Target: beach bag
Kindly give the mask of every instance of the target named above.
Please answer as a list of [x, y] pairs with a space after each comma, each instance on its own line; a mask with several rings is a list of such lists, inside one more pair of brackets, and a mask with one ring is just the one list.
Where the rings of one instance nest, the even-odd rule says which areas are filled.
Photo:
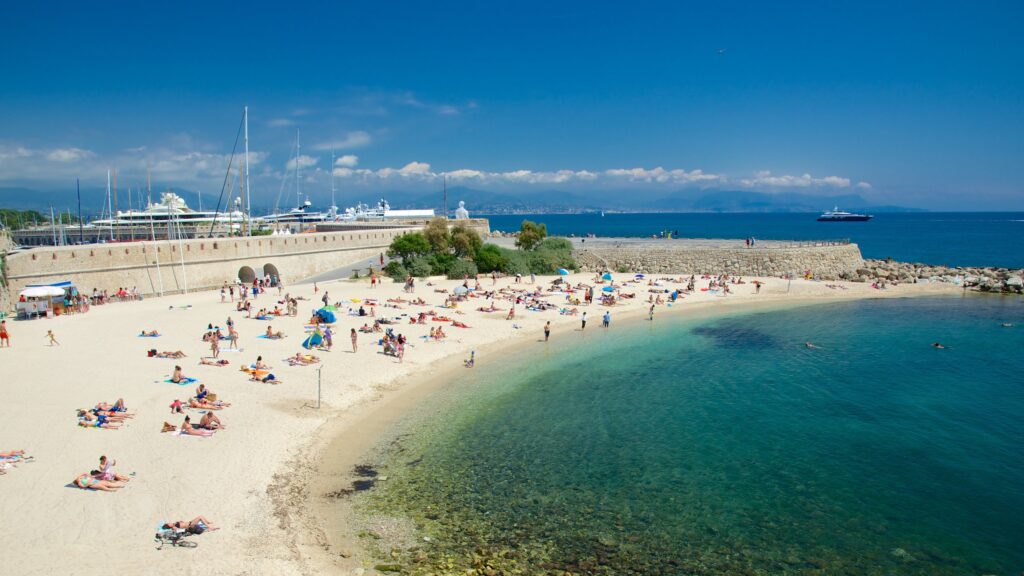
[[207, 401], [211, 403], [213, 403], [217, 401], [217, 395], [214, 393], [209, 393], [207, 396]]
[[147, 352], [148, 357], [154, 357], [158, 354], [157, 353], [156, 349], [152, 349]]

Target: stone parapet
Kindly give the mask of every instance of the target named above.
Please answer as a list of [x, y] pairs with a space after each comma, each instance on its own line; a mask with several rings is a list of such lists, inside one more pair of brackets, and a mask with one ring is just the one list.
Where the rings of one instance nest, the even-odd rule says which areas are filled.
[[631, 242], [618, 246], [607, 242], [581, 245], [575, 244], [574, 255], [578, 264], [585, 270], [672, 274], [725, 274], [747, 276], [779, 277], [790, 274], [803, 275], [808, 272], [822, 279], [834, 279], [857, 270], [864, 262], [857, 244], [834, 244], [770, 247], [694, 247], [670, 241], [653, 241], [648, 243]]

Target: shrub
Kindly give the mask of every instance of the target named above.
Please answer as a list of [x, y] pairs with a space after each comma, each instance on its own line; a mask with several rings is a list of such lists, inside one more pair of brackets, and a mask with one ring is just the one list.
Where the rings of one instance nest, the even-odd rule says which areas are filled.
[[473, 261], [459, 259], [454, 262], [449, 269], [447, 275], [448, 279], [461, 279], [465, 276], [472, 277], [478, 273], [478, 269], [476, 265]]
[[383, 268], [382, 272], [387, 276], [397, 282], [402, 282], [409, 276], [409, 272], [398, 260], [392, 260]]
[[474, 260], [480, 272], [485, 273], [489, 273], [495, 271], [505, 271], [508, 261], [498, 246], [491, 244], [484, 244], [477, 251]]
[[449, 269], [456, 261], [456, 257], [448, 253], [435, 253], [430, 256], [431, 275], [443, 275], [447, 274]]
[[407, 267], [408, 273], [417, 277], [426, 277], [431, 275], [433, 270], [432, 262], [432, 258], [427, 256], [417, 256], [410, 261]]
[[424, 234], [416, 232], [416, 233], [405, 234], [393, 240], [387, 252], [388, 256], [393, 258], [397, 257], [402, 259], [404, 265], [408, 266], [411, 260], [417, 256], [425, 255], [431, 253], [431, 246]]

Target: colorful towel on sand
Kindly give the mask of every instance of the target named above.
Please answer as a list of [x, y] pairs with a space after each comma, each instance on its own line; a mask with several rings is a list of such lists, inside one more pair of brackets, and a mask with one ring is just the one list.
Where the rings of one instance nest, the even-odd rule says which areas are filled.
[[182, 386], [196, 383], [199, 381], [194, 378], [186, 378], [179, 382], [173, 382], [170, 378], [164, 381], [168, 383], [176, 384]]

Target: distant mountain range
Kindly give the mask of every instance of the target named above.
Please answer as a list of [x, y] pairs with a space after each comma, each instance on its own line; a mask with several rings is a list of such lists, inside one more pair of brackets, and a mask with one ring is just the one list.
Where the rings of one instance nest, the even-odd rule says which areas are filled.
[[[463, 187], [448, 188], [448, 209], [453, 210], [462, 199], [471, 213], [490, 214], [517, 213], [565, 213], [602, 211], [627, 212], [706, 212], [715, 213], [738, 212], [817, 212], [837, 206], [842, 209], [872, 212], [895, 212], [924, 211], [917, 208], [874, 204], [857, 194], [826, 196], [794, 192], [765, 193], [761, 192], [717, 190], [684, 190], [672, 192], [642, 190], [596, 191], [533, 190], [520, 192], [487, 191]], [[48, 213], [51, 206], [56, 210], [78, 212], [74, 191], [49, 191], [24, 188], [0, 188], [0, 208], [33, 209]], [[433, 208], [439, 212], [442, 208], [442, 193], [392, 190], [363, 193], [346, 192], [337, 194], [337, 204], [343, 208], [360, 202], [373, 204], [382, 196], [395, 208]], [[82, 188], [82, 213], [88, 218], [105, 210], [106, 194], [103, 188]], [[174, 189], [194, 210], [200, 207], [199, 195], [191, 190]], [[329, 193], [310, 193], [310, 199], [317, 207], [326, 207], [330, 202]], [[256, 214], [270, 212], [273, 207], [269, 202], [254, 200], [251, 207]], [[208, 193], [202, 195], [202, 208], [213, 211], [217, 205], [217, 197]], [[126, 192], [120, 192], [117, 209], [124, 210], [129, 206]], [[133, 207], [139, 208], [139, 196], [134, 194]], [[293, 207], [289, 204], [279, 207], [284, 210]]]

